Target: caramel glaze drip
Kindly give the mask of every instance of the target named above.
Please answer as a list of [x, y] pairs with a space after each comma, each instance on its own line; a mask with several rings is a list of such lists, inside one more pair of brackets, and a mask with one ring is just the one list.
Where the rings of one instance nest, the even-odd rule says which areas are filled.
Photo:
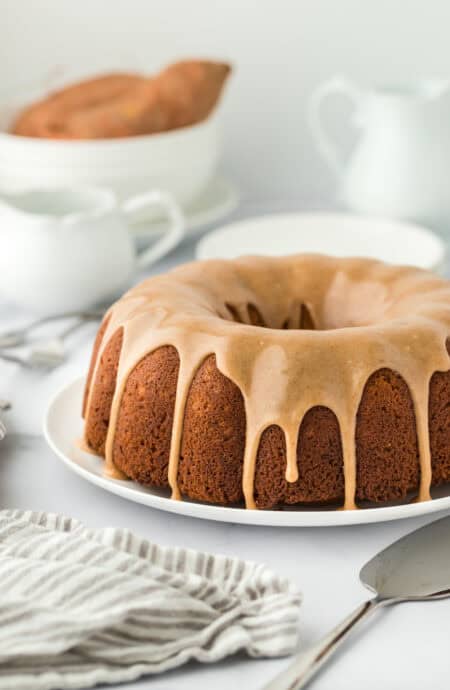
[[[389, 368], [402, 376], [409, 388], [415, 409], [421, 476], [418, 500], [430, 499], [431, 467], [428, 427], [428, 395], [430, 379], [434, 372], [450, 369], [446, 341], [450, 333], [450, 283], [430, 273], [415, 268], [392, 266], [368, 259], [339, 259], [318, 255], [299, 255], [281, 258], [246, 257], [233, 261], [218, 260], [186, 264], [165, 275], [150, 278], [132, 289], [111, 308], [109, 321], [97, 360], [112, 334], [122, 326], [124, 335], [106, 445], [106, 472], [110, 475], [123, 477], [113, 463], [113, 443], [120, 401], [128, 376], [141, 359], [161, 346], [172, 345], [178, 350], [180, 361], [169, 465], [169, 481], [173, 498], [180, 499], [177, 474], [186, 398], [194, 375], [205, 358], [215, 353], [218, 369], [238, 386], [244, 398], [246, 414], [246, 443], [243, 468], [243, 491], [247, 508], [255, 508], [253, 490], [256, 458], [261, 435], [268, 426], [277, 425], [284, 431], [287, 451], [286, 480], [294, 483], [298, 477], [296, 449], [298, 430], [304, 415], [313, 406], [326, 406], [334, 412], [339, 422], [344, 459], [345, 509], [355, 509], [356, 471], [355, 431], [357, 411], [367, 379], [378, 369]], [[315, 330], [283, 329], [283, 325], [304, 304], [315, 326]], [[266, 327], [250, 325], [249, 305], [257, 309]]]

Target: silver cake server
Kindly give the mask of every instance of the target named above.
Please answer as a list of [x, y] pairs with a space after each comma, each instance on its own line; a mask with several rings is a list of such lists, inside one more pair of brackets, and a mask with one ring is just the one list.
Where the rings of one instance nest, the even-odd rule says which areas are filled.
[[312, 678], [342, 643], [350, 632], [370, 614], [381, 607], [407, 601], [433, 600], [450, 597], [450, 516], [429, 524], [405, 536], [382, 551], [367, 563], [360, 572], [361, 582], [369, 589], [375, 593], [375, 597], [365, 602], [323, 639], [311, 648], [296, 656], [291, 665], [266, 686], [263, 690], [298, 690], [305, 687]]

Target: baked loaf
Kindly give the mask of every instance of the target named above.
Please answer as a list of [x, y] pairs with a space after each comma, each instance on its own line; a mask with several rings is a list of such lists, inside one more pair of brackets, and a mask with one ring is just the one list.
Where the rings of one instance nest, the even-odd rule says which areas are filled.
[[97, 335], [84, 395], [85, 443], [95, 453], [106, 457], [105, 471], [115, 477], [129, 477], [144, 485], [171, 488], [173, 498], [185, 497], [225, 505], [244, 504], [249, 508], [272, 508], [295, 504], [332, 504], [350, 509], [367, 501], [380, 503], [430, 499], [430, 487], [450, 480], [450, 365], [448, 339], [450, 332], [450, 283], [430, 273], [410, 267], [391, 266], [367, 259], [339, 259], [316, 255], [300, 255], [281, 258], [250, 257], [232, 261], [195, 262], [148, 280], [126, 293], [108, 312]]
[[11, 132], [22, 136], [64, 139], [86, 139], [123, 137], [157, 133], [195, 124], [207, 118], [218, 102], [222, 89], [231, 69], [226, 63], [194, 60], [187, 60], [170, 65], [154, 77], [147, 77], [137, 74], [111, 74], [84, 81], [51, 94], [43, 100], [33, 104], [21, 112], [12, 127]]

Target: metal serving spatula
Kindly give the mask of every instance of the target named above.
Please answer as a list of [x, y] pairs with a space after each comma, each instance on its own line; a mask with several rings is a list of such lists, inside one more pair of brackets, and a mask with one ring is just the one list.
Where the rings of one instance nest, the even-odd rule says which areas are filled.
[[305, 687], [321, 667], [346, 638], [348, 633], [352, 630], [371, 613], [380, 607], [406, 601], [433, 600], [450, 597], [450, 516], [434, 522], [405, 536], [382, 551], [366, 564], [360, 572], [361, 582], [369, 589], [376, 593], [375, 597], [365, 602], [327, 636], [307, 651], [298, 655], [287, 669], [266, 686], [263, 690], [298, 690]]

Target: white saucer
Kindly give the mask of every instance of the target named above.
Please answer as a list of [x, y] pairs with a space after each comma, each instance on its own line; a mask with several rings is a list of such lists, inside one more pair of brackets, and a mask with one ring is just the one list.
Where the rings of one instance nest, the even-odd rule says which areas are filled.
[[[216, 222], [231, 213], [237, 206], [239, 199], [237, 187], [228, 179], [218, 175], [213, 177], [200, 196], [183, 209], [186, 222], [186, 237], [193, 237], [207, 225]], [[150, 217], [143, 219], [138, 223], [132, 226], [131, 230], [139, 246], [143, 238], [141, 237], [145, 231], [146, 237], [145, 243], [148, 244], [148, 225], [149, 222], [157, 235], [165, 229], [164, 222], [161, 218]]]
[[223, 507], [193, 502], [188, 500], [174, 501], [169, 498], [167, 491], [145, 488], [130, 480], [115, 480], [103, 476], [103, 460], [80, 450], [76, 445], [76, 440], [82, 436], [82, 421], [80, 417], [84, 379], [79, 378], [62, 389], [51, 402], [47, 411], [44, 426], [44, 435], [49, 445], [60, 459], [72, 470], [88, 481], [102, 488], [132, 501], [170, 512], [205, 519], [235, 523], [283, 527], [294, 526], [338, 526], [380, 522], [423, 515], [437, 512], [450, 507], [450, 496], [441, 497], [428, 502], [414, 503], [392, 507], [370, 508], [353, 511], [319, 510], [306, 510], [298, 509], [271, 511], [246, 510], [241, 508]]
[[275, 256], [305, 252], [315, 252], [338, 256], [363, 256], [376, 258], [391, 263], [412, 265], [431, 270], [441, 270], [445, 260], [446, 249], [442, 240], [426, 228], [408, 223], [341, 213], [312, 212], [314, 213], [280, 214], [252, 218], [225, 226], [210, 233], [200, 241], [197, 247], [197, 257], [201, 259], [220, 258], [234, 258], [240, 255], [270, 255]]

